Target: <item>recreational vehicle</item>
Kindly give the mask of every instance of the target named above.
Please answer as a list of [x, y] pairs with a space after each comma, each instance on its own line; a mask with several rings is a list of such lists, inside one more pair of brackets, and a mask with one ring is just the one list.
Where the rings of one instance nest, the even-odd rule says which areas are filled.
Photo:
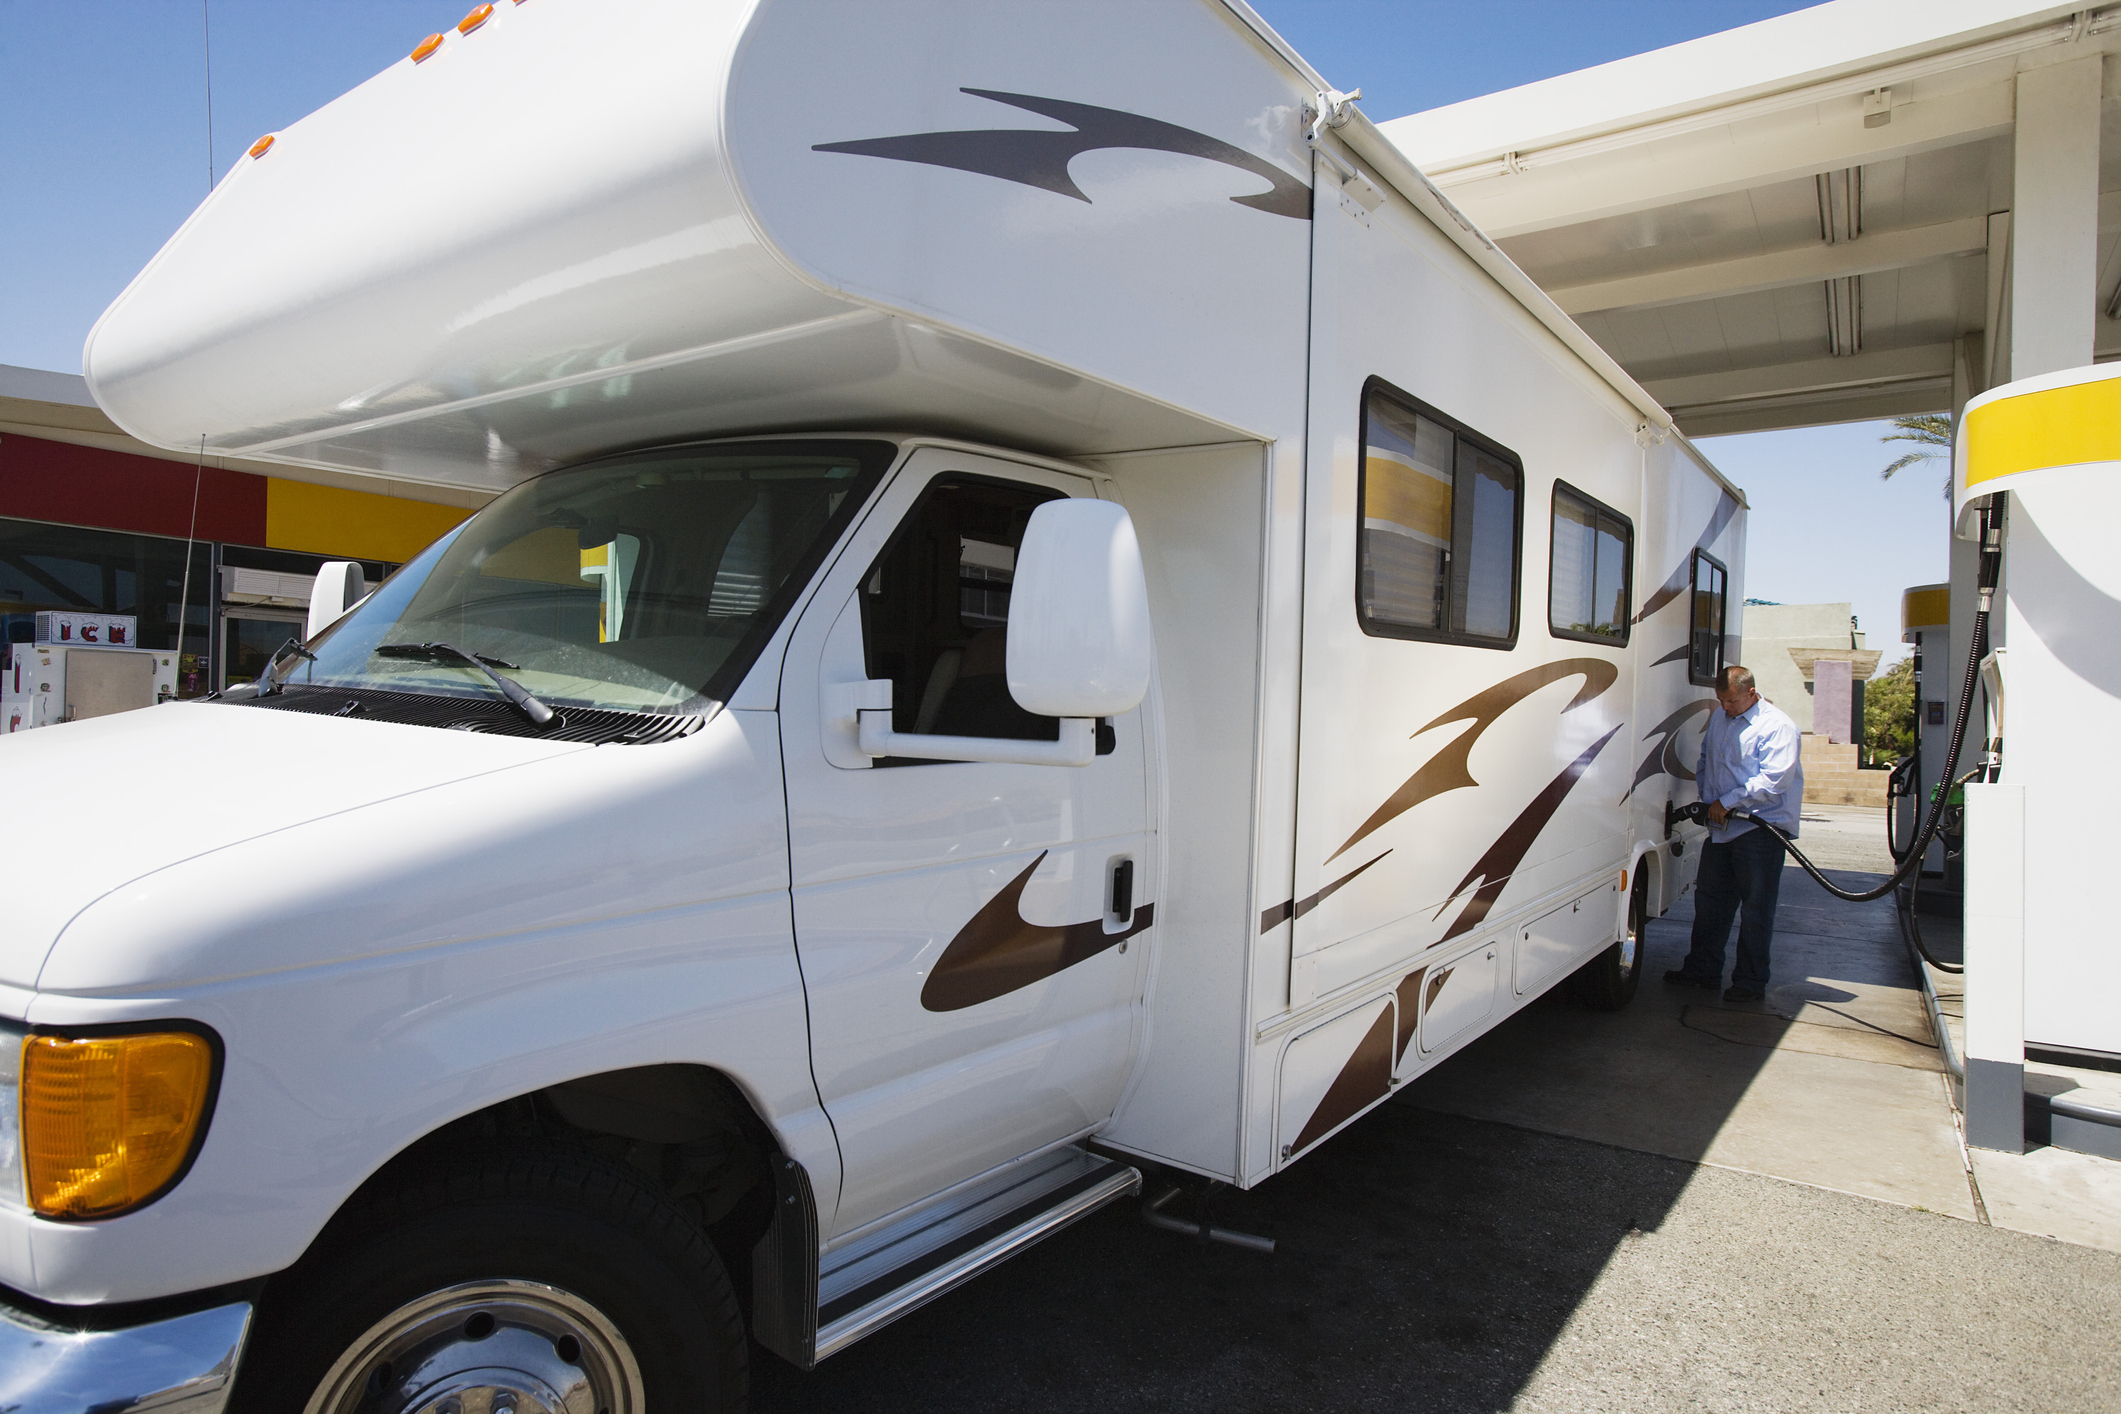
[[[293, 474], [484, 488], [493, 500], [349, 609], [348, 577], [323, 574], [309, 632], [248, 687], [6, 738], [6, 779], [47, 804], [1, 944], [0, 1397], [46, 1408], [665, 1411], [738, 1406], [752, 1344], [806, 1368], [1156, 1175], [1258, 1185], [1558, 983], [1607, 1008], [1636, 989], [1641, 925], [1689, 885], [1701, 831], [1671, 826], [1742, 610], [1744, 502], [1649, 398], [1239, 0], [853, 6], [810, 0], [503, 0], [475, 10], [357, 89], [255, 145], [99, 321], [84, 356], [91, 389], [119, 425], [157, 446], [280, 462]], [[116, 804], [178, 769], [246, 784], [159, 814]]]

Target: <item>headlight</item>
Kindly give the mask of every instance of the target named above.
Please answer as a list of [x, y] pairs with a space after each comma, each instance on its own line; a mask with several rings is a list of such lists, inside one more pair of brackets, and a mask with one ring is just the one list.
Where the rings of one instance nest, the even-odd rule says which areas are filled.
[[0, 1158], [0, 1185], [7, 1201], [53, 1219], [112, 1217], [154, 1200], [180, 1177], [195, 1153], [213, 1097], [219, 1049], [209, 1035], [193, 1030], [159, 1029], [126, 1034], [59, 1035], [8, 1033], [0, 1037], [0, 1083], [5, 1083], [7, 1102], [0, 1128], [8, 1153]]

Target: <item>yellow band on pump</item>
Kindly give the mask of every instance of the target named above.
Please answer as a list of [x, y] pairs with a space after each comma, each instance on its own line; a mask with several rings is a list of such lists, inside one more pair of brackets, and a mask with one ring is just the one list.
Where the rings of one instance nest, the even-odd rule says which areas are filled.
[[1966, 479], [1968, 491], [1981, 483], [2026, 471], [2052, 467], [2121, 460], [2121, 379], [2106, 378], [2003, 398], [1979, 407], [1966, 414]]

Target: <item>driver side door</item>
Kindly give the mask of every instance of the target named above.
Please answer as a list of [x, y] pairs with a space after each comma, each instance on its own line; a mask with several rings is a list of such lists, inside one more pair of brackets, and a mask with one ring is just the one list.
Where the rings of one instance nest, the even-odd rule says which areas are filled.
[[1048, 499], [1095, 494], [1089, 478], [936, 448], [919, 449], [885, 489], [797, 625], [784, 666], [781, 697], [796, 938], [809, 1001], [814, 1075], [843, 1152], [843, 1190], [829, 1232], [840, 1236], [1013, 1159], [1091, 1131], [1112, 1113], [1133, 1066], [1156, 872], [1142, 709], [1109, 720], [1088, 767], [863, 758], [840, 685], [888, 678], [897, 732], [1055, 740], [1058, 720], [1026, 713], [1010, 698], [1003, 669], [1014, 555], [1031, 510]]

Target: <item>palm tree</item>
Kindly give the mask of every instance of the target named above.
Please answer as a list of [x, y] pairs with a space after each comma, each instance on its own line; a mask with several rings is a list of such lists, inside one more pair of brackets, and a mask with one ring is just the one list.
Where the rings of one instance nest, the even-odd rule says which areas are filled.
[[1894, 417], [1891, 423], [1899, 430], [1881, 438], [1882, 442], [1902, 441], [1916, 444], [1918, 448], [1900, 456], [1883, 469], [1882, 477], [1889, 479], [1898, 471], [1927, 460], [1944, 459], [1948, 463], [1943, 493], [1948, 501], [1952, 491], [1952, 480], [1949, 468], [1953, 436], [1952, 418], [1943, 412]]

